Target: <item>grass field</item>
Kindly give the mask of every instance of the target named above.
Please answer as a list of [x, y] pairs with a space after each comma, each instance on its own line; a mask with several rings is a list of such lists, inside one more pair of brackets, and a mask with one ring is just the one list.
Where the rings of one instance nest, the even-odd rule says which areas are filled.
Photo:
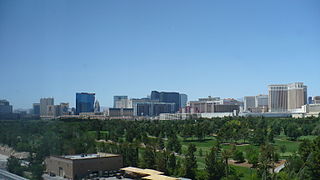
[[[181, 137], [182, 145], [182, 152], [185, 154], [187, 150], [188, 145], [191, 143], [195, 144], [197, 148], [196, 156], [197, 160], [198, 169], [200, 170], [204, 170], [205, 166], [205, 157], [206, 153], [208, 153], [213, 145], [214, 145], [215, 139], [214, 137], [206, 137], [205, 140], [201, 141], [197, 141], [196, 139], [192, 138], [187, 138], [184, 142], [182, 138]], [[299, 141], [290, 141], [286, 136], [282, 134], [282, 135], [278, 136], [273, 139], [275, 140], [274, 144], [281, 156], [281, 159], [284, 159], [292, 154], [297, 151], [300, 144], [303, 139], [307, 139], [312, 140], [316, 138], [316, 136], [302, 136], [297, 140]], [[244, 167], [234, 166], [230, 165], [234, 168], [235, 168], [238, 173], [243, 174], [242, 180], [248, 180], [252, 179], [251, 175], [256, 173], [256, 171], [257, 170]], [[249, 145], [241, 146], [237, 146], [237, 149], [244, 152], [244, 154], [245, 154], [247, 147], [251, 147], [255, 149], [259, 149], [259, 146], [255, 146], [250, 144]], [[280, 153], [280, 146], [284, 146], [283, 145], [287, 148], [285, 153]], [[232, 147], [232, 146], [227, 144], [223, 144], [221, 149], [228, 149]], [[200, 148], [202, 151], [202, 156], [199, 155]]]

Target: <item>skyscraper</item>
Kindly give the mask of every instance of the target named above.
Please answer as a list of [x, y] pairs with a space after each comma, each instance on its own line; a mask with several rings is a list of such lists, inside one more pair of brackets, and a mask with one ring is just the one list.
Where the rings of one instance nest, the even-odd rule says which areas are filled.
[[254, 96], [245, 96], [244, 99], [244, 111], [251, 111], [251, 109], [256, 107], [256, 101], [255, 103], [256, 97]]
[[293, 111], [297, 109], [300, 109], [303, 105], [307, 104], [307, 86], [300, 82], [296, 83], [288, 84], [288, 109], [289, 111]]
[[116, 108], [130, 108], [128, 96], [114, 96], [114, 103], [113, 107]]
[[48, 106], [53, 105], [54, 105], [54, 98], [41, 98], [40, 101], [40, 116], [47, 116], [48, 114]]
[[94, 108], [94, 112], [100, 112], [100, 105], [98, 100], [96, 100]]
[[303, 105], [307, 104], [307, 86], [304, 86], [302, 82], [301, 84], [299, 81], [299, 83], [283, 84], [273, 85], [269, 85], [269, 110], [272, 112], [284, 112], [293, 111], [297, 109], [302, 107]]
[[69, 115], [69, 103], [60, 103], [60, 115]]
[[84, 112], [94, 112], [95, 93], [87, 93], [84, 92], [80, 93], [76, 93], [76, 114], [78, 114]]
[[164, 92], [152, 91], [151, 94], [151, 100], [156, 100], [160, 102], [171, 103], [175, 103], [175, 106], [174, 110], [175, 112], [179, 111], [180, 105], [180, 94], [176, 92]]
[[188, 98], [189, 97], [185, 94], [180, 94], [180, 108], [185, 108], [187, 104]]
[[0, 114], [8, 114], [12, 113], [12, 105], [10, 105], [9, 101], [5, 100], [0, 100]]
[[37, 116], [40, 116], [40, 103], [33, 103], [33, 114]]

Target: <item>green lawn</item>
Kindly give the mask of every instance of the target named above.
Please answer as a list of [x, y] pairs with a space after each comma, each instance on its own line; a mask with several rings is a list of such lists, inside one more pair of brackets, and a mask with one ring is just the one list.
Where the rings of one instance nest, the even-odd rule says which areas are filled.
[[[197, 161], [198, 169], [200, 170], [204, 170], [205, 166], [205, 157], [206, 153], [210, 151], [210, 148], [214, 145], [215, 139], [214, 137], [205, 137], [207, 138], [203, 141], [199, 141], [198, 142], [196, 138], [187, 138], [185, 142], [181, 137], [182, 150], [183, 154], [185, 154], [187, 150], [188, 145], [191, 143], [195, 144], [197, 148], [196, 156], [198, 163]], [[283, 145], [287, 146], [286, 147], [286, 152], [281, 154], [282, 159], [291, 155], [298, 150], [299, 144], [300, 144], [302, 139], [308, 139], [312, 140], [317, 136], [303, 136], [298, 139], [298, 141], [290, 141], [285, 135], [281, 135], [274, 138], [275, 142], [274, 144], [280, 153], [279, 147]], [[244, 167], [234, 166], [231, 167], [235, 168], [238, 173], [243, 174], [242, 180], [248, 180], [252, 179], [251, 174], [255, 175], [257, 170]], [[255, 149], [259, 149], [259, 146], [255, 146], [250, 144], [249, 145], [241, 146], [237, 146], [237, 149], [244, 152], [245, 155], [245, 153], [247, 148], [251, 147]], [[227, 144], [223, 144], [221, 149], [228, 149], [232, 147], [232, 146]], [[201, 148], [203, 156], [199, 156], [199, 151]]]

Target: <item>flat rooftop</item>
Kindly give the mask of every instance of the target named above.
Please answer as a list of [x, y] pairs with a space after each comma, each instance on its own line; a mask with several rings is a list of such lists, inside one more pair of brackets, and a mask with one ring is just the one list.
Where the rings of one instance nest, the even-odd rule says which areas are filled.
[[133, 167], [126, 167], [121, 169], [119, 169], [130, 173], [133, 173], [141, 175], [155, 175], [153, 174], [159, 175], [164, 174], [164, 172], [156, 171], [158, 170], [148, 169], [144, 169]]
[[95, 154], [82, 154], [74, 155], [70, 155], [60, 156], [67, 159], [75, 160], [84, 159], [102, 158], [109, 157], [116, 157], [120, 156], [116, 154], [102, 153], [97, 153]]

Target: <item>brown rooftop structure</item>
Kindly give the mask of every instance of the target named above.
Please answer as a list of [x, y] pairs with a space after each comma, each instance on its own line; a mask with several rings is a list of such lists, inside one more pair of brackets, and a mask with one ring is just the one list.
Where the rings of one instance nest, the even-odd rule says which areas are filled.
[[90, 174], [95, 173], [100, 175], [110, 171], [118, 171], [123, 165], [123, 159], [121, 155], [105, 153], [97, 153], [95, 154], [85, 154], [75, 155], [55, 156], [51, 156], [45, 159], [46, 172], [51, 175], [51, 174], [63, 177], [74, 180], [84, 178]]

